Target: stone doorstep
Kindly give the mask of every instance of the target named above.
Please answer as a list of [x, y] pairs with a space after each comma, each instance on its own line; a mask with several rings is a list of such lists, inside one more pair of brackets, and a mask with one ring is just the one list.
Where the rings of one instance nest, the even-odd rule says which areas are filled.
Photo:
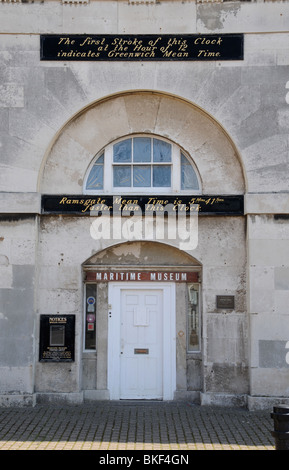
[[[174, 401], [190, 401], [205, 406], [237, 407], [246, 408], [250, 411], [272, 410], [273, 406], [282, 405], [289, 405], [289, 397], [272, 397], [244, 395], [233, 395], [217, 393], [187, 392], [185, 393], [175, 393]], [[43, 393], [21, 394], [0, 394], [0, 407], [33, 407], [37, 404], [47, 405], [52, 404], [80, 405], [95, 401], [109, 401], [109, 390], [86, 390], [76, 393]]]

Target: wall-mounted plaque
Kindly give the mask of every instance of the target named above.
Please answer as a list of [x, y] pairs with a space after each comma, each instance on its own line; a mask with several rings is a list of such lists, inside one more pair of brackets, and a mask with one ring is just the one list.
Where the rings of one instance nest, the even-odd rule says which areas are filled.
[[160, 196], [154, 195], [123, 196], [103, 195], [96, 195], [92, 196], [82, 195], [42, 195], [42, 214], [63, 214], [89, 216], [98, 216], [99, 214], [120, 215], [128, 215], [133, 214], [138, 215], [169, 213], [177, 213], [189, 215], [196, 212], [200, 215], [240, 216], [244, 215], [244, 195], [164, 195]]
[[74, 35], [63, 34], [59, 35], [41, 35], [40, 60], [59, 61], [163, 61], [169, 60], [188, 61], [206, 61], [243, 60], [243, 34], [213, 34], [194, 35], [188, 34], [176, 35], [168, 34], [150, 35], [146, 34], [142, 35]]
[[233, 295], [218, 295], [217, 298], [217, 308], [220, 309], [234, 309], [235, 299]]
[[40, 333], [39, 356], [40, 362], [74, 362], [75, 331], [75, 315], [40, 315]]

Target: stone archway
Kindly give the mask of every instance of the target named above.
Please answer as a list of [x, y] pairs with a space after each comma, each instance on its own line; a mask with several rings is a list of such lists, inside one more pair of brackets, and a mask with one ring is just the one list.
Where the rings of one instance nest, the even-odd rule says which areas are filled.
[[[163, 295], [164, 306], [163, 319], [166, 323], [164, 330], [163, 358], [164, 362], [163, 372], [164, 376], [163, 385], [164, 399], [182, 398], [188, 394], [187, 385], [186, 336], [187, 309], [186, 282], [128, 282], [125, 274], [136, 270], [149, 272], [153, 270], [162, 273], [168, 273], [191, 272], [200, 282], [201, 278], [201, 263], [190, 255], [174, 247], [161, 243], [155, 242], [136, 241], [118, 244], [107, 248], [95, 254], [83, 263], [84, 276], [88, 282], [92, 282], [94, 273], [105, 272], [124, 274], [122, 282], [109, 282], [107, 277], [97, 284], [97, 325], [98, 335], [97, 342], [96, 388], [95, 392], [90, 392], [90, 396], [119, 399], [119, 383], [116, 379], [119, 367], [118, 362], [121, 356], [115, 345], [119, 341], [120, 317], [121, 313], [118, 298], [122, 291], [138, 294], [142, 292], [150, 293], [157, 292]], [[191, 394], [195, 397], [196, 393]]]
[[[75, 116], [61, 129], [49, 148], [44, 158], [38, 184], [39, 192], [52, 195], [79, 195], [83, 193], [83, 178], [94, 156], [108, 144], [119, 138], [136, 133], [151, 133], [169, 139], [191, 156], [195, 163], [201, 178], [203, 193], [210, 195], [237, 195], [244, 194], [246, 190], [246, 180], [241, 160], [234, 144], [227, 133], [215, 119], [197, 106], [181, 98], [167, 94], [141, 90], [113, 95], [91, 104]], [[245, 241], [245, 217], [200, 217], [200, 232], [199, 243], [194, 255], [199, 261], [198, 269], [202, 265], [204, 281], [203, 294], [204, 327], [206, 331], [204, 337], [203, 353], [207, 361], [203, 369], [206, 376], [207, 390], [224, 391], [223, 380], [219, 373], [214, 383], [210, 371], [219, 369], [238, 374], [237, 365], [246, 361], [246, 339], [239, 335], [239, 322], [247, 330], [247, 320], [245, 315], [241, 316], [216, 315], [215, 295], [227, 291], [229, 282], [230, 292], [236, 295], [236, 303], [239, 311], [245, 312], [246, 292], [242, 289], [246, 270]], [[66, 217], [65, 224], [57, 224], [53, 218], [42, 219], [42, 226], [50, 224], [49, 230], [58, 231], [63, 235], [64, 252], [70, 257], [73, 252], [73, 263], [79, 271], [84, 258], [88, 265], [92, 262], [92, 253], [97, 263], [105, 255], [101, 250], [110, 246], [114, 251], [134, 246], [129, 244], [112, 248], [113, 240], [94, 240], [85, 233], [91, 224], [90, 218]], [[107, 391], [107, 322], [108, 288], [103, 287], [101, 297], [102, 321], [98, 339], [97, 364], [96, 391]], [[186, 391], [186, 382], [189, 375], [201, 370], [201, 359], [197, 358], [190, 367], [187, 377], [185, 372], [186, 352], [184, 342], [186, 336], [176, 336], [180, 348], [177, 357], [180, 365], [176, 379], [178, 391]], [[232, 349], [237, 352], [229, 366], [222, 348], [222, 333], [217, 339], [215, 333], [218, 327], [220, 333], [228, 330], [232, 337]], [[195, 385], [191, 382], [191, 391], [200, 390], [200, 384]], [[184, 332], [184, 319], [182, 325], [176, 327], [176, 332]], [[74, 237], [68, 236], [68, 227], [76, 232]], [[178, 295], [176, 301], [183, 302], [184, 295]], [[41, 235], [44, 243], [47, 237], [44, 229]], [[135, 265], [136, 259], [131, 258], [131, 264]], [[231, 393], [232, 387], [226, 385], [228, 389]], [[153, 248], [154, 252], [158, 255], [158, 251]], [[179, 304], [181, 310], [185, 306]], [[45, 269], [44, 263], [41, 269]]]
[[115, 268], [120, 266], [124, 268], [132, 266], [153, 267], [170, 266], [187, 267], [199, 269], [201, 265], [198, 260], [197, 260], [190, 255], [172, 246], [160, 242], [142, 241], [131, 241], [129, 242], [117, 244], [104, 249], [95, 254], [83, 263], [83, 267], [86, 271], [96, 266], [101, 267]]
[[71, 119], [59, 132], [47, 151], [43, 161], [38, 183], [38, 188], [41, 193], [50, 194], [81, 194], [83, 189], [83, 178], [90, 163], [96, 154], [109, 143], [121, 137], [136, 133], [151, 133], [165, 137], [176, 143], [192, 157], [201, 175], [203, 192], [209, 194], [244, 194], [246, 185], [245, 176], [240, 157], [230, 137], [216, 120], [196, 105], [181, 98], [159, 92], [140, 90], [141, 91], [125, 92], [110, 96], [91, 104]]

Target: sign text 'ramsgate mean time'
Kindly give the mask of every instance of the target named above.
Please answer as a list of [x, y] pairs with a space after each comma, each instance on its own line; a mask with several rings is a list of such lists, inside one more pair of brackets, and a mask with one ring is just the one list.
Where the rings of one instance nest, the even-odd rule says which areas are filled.
[[134, 211], [135, 214], [166, 213], [191, 214], [197, 211], [199, 215], [211, 214], [220, 215], [244, 215], [244, 206], [243, 195], [185, 195], [179, 196], [165, 195], [161, 197], [144, 195], [142, 196], [132, 196], [94, 195], [96, 196], [42, 195], [42, 213], [69, 214], [85, 215], [96, 216], [100, 213], [114, 215], [120, 214], [127, 215]]

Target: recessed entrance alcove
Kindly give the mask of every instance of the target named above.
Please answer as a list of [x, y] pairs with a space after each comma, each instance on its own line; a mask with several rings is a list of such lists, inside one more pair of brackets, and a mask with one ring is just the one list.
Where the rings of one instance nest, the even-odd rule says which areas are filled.
[[[194, 276], [196, 287], [201, 279], [201, 264], [191, 256], [176, 248], [163, 243], [138, 241], [119, 244], [103, 250], [89, 258], [83, 265], [85, 279], [91, 285], [94, 273], [101, 271], [120, 274], [116, 279], [125, 279], [121, 282], [111, 282], [107, 280], [96, 283], [96, 298], [97, 332], [95, 361], [84, 355], [83, 362], [83, 370], [88, 371], [89, 367], [96, 367], [96, 389], [83, 392], [89, 397], [104, 397], [112, 399], [159, 399], [170, 400], [187, 393], [187, 381], [186, 340], [188, 300], [188, 283], [171, 281], [173, 274], [180, 273]], [[132, 272], [158, 273], [147, 282], [128, 282], [126, 274]]]

